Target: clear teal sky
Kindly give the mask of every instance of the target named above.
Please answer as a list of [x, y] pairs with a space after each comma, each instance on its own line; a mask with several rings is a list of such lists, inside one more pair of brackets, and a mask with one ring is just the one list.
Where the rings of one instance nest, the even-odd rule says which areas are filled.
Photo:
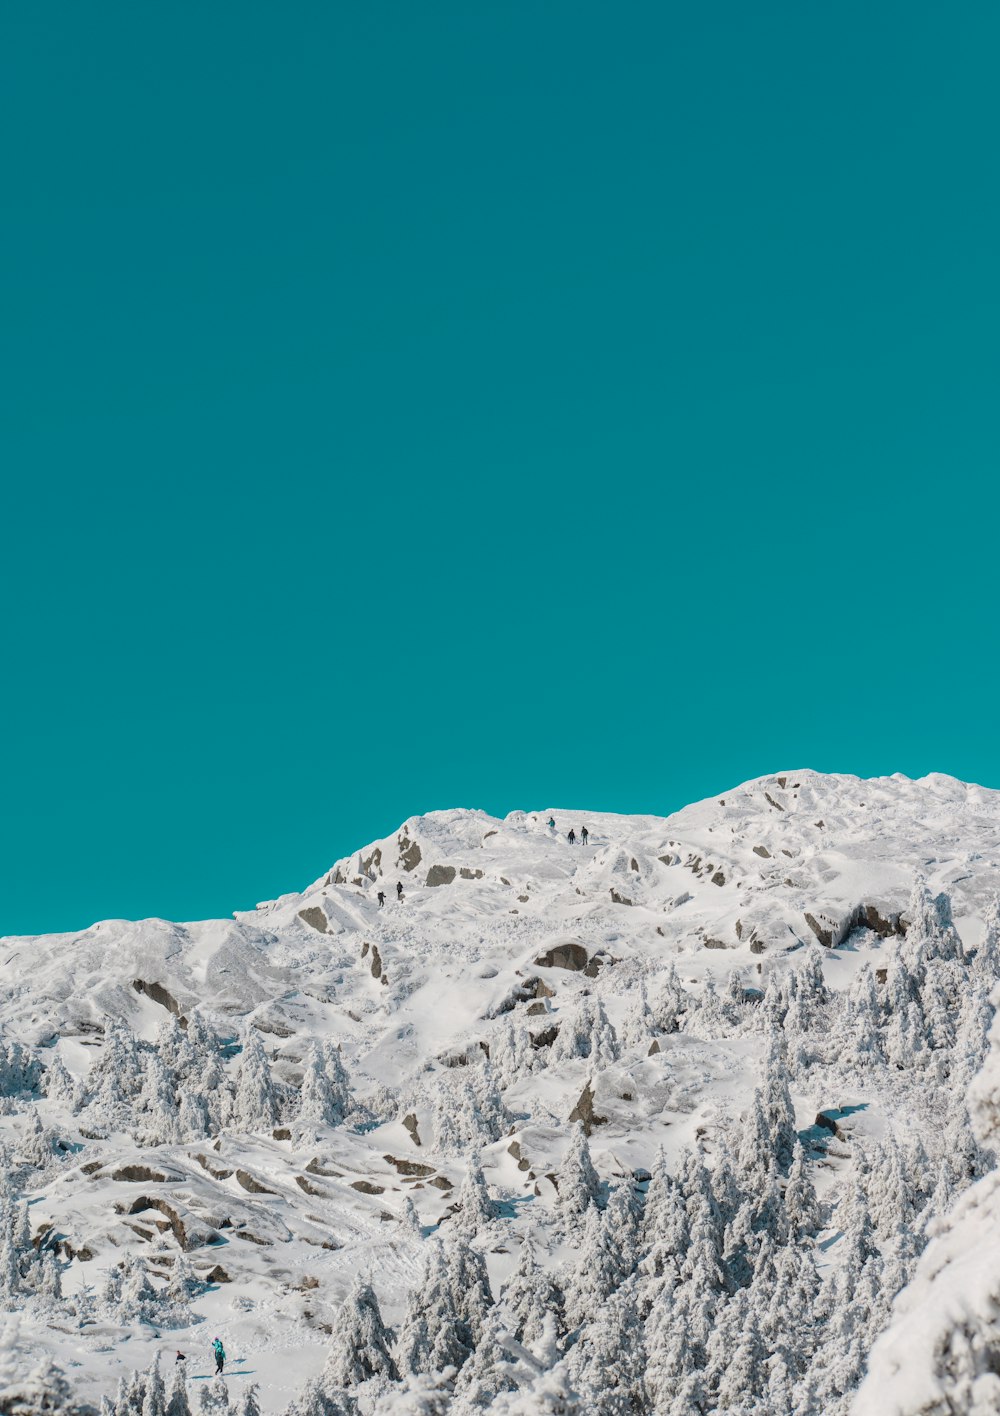
[[505, 811], [554, 803], [662, 812], [772, 769], [803, 766], [868, 774], [942, 770], [1000, 787], [996, 615], [1000, 286], [999, 9], [994, 3], [532, 3], [53, 3], [6, 5], [0, 28], [2, 176], [0, 351], [3, 441], [0, 933], [81, 927], [102, 916], [221, 914], [308, 882], [333, 860], [417, 812], [453, 804]]

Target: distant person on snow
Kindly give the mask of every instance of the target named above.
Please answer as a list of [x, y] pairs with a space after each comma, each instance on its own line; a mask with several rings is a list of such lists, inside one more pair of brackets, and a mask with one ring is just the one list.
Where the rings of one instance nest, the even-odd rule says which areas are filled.
[[555, 829], [556, 825], [554, 818], [550, 816], [547, 824], [550, 829]]
[[567, 839], [571, 844], [575, 843], [576, 837], [575, 832], [573, 828], [569, 830]]
[[216, 1367], [216, 1374], [221, 1376], [226, 1358], [224, 1349], [220, 1339], [217, 1337], [213, 1342], [213, 1351]]
[[581, 839], [583, 844], [587, 844], [589, 834], [588, 829], [585, 825], [581, 829]]
[[397, 899], [401, 901], [403, 897], [403, 887], [401, 882], [397, 881], [396, 891], [397, 893]]
[[379, 909], [383, 907], [385, 902], [385, 895], [383, 891], [379, 891], [377, 896]]
[[175, 1358], [175, 1364], [178, 1363], [185, 1362], [186, 1360], [185, 1354], [178, 1350], [177, 1350]]

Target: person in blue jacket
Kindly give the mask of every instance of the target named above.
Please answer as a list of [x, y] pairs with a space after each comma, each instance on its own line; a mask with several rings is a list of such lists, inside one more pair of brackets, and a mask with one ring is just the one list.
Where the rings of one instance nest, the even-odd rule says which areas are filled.
[[226, 1357], [224, 1349], [220, 1339], [217, 1337], [213, 1342], [213, 1350], [216, 1366], [216, 1374], [221, 1375]]

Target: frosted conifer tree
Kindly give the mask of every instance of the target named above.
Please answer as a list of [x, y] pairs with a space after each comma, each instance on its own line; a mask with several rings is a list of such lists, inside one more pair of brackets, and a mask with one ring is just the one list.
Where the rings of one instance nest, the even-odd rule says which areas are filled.
[[37, 1169], [43, 1169], [52, 1162], [56, 1154], [55, 1138], [43, 1125], [37, 1110], [32, 1107], [27, 1126], [18, 1143], [17, 1149], [21, 1157]]
[[450, 1408], [452, 1416], [492, 1409], [499, 1394], [518, 1390], [514, 1377], [511, 1356], [503, 1342], [506, 1332], [499, 1309], [493, 1309], [486, 1317], [482, 1333], [473, 1353], [462, 1369], [455, 1386], [456, 1397]]
[[641, 1207], [631, 1179], [624, 1179], [612, 1190], [602, 1217], [602, 1221], [607, 1243], [613, 1247], [617, 1254], [617, 1261], [623, 1278], [633, 1273], [638, 1259]]
[[258, 1383], [252, 1382], [244, 1387], [237, 1401], [235, 1408], [236, 1416], [261, 1416], [260, 1407], [258, 1397], [259, 1387]]
[[720, 1234], [735, 1216], [745, 1197], [744, 1190], [737, 1173], [738, 1165], [737, 1153], [739, 1132], [729, 1122], [720, 1124], [716, 1164], [709, 1177], [711, 1193], [716, 1214], [716, 1226]]
[[658, 1151], [651, 1174], [642, 1219], [642, 1241], [647, 1250], [658, 1249], [672, 1255], [679, 1255], [686, 1249], [688, 1241], [687, 1215], [679, 1185], [668, 1172], [665, 1155], [661, 1146]]
[[571, 1225], [577, 1222], [598, 1197], [600, 1182], [592, 1162], [588, 1143], [582, 1124], [575, 1123], [570, 1144], [557, 1172], [557, 1185], [556, 1212], [562, 1221]]
[[[733, 1333], [735, 1340], [728, 1349], [719, 1379], [716, 1409], [720, 1412], [736, 1412], [752, 1405], [761, 1394], [767, 1383], [766, 1361], [768, 1354], [760, 1334], [756, 1312], [750, 1303], [738, 1305], [740, 1320]], [[732, 1306], [737, 1306], [735, 1299]]]
[[923, 877], [917, 874], [907, 910], [908, 927], [902, 949], [915, 971], [919, 972], [925, 962], [932, 958], [963, 961], [964, 949], [954, 926], [950, 898], [944, 893], [932, 897]]
[[166, 1013], [157, 1028], [153, 1046], [167, 1072], [174, 1076], [193, 1070], [195, 1057], [194, 1050], [180, 1026], [176, 1017], [171, 1013]]
[[178, 1089], [202, 1097], [209, 1116], [209, 1124], [204, 1134], [212, 1134], [229, 1122], [233, 1101], [231, 1084], [222, 1064], [220, 1039], [208, 1020], [200, 1010], [195, 1010], [189, 1018], [186, 1038], [190, 1051], [181, 1052], [182, 1069], [178, 1074]]
[[329, 1354], [324, 1368], [323, 1387], [350, 1388], [377, 1376], [393, 1381], [398, 1380], [398, 1371], [389, 1350], [389, 1334], [383, 1322], [377, 1298], [369, 1283], [359, 1276], [335, 1316], [331, 1335]]
[[179, 1102], [177, 1121], [179, 1138], [185, 1141], [197, 1140], [211, 1135], [213, 1129], [209, 1106], [204, 1095], [199, 1091], [183, 1087], [178, 1092]]
[[484, 1071], [479, 1094], [468, 1080], [455, 1081], [448, 1076], [438, 1078], [433, 1112], [432, 1127], [438, 1148], [446, 1153], [456, 1154], [494, 1142], [505, 1134], [511, 1122], [511, 1118], [495, 1088], [492, 1071]]
[[608, 1297], [568, 1354], [567, 1366], [572, 1383], [589, 1402], [588, 1409], [598, 1416], [629, 1416], [646, 1408], [644, 1381], [646, 1361], [642, 1324], [639, 1319], [634, 1283], [629, 1282]]
[[490, 1059], [493, 1067], [498, 1090], [502, 1092], [515, 1084], [522, 1076], [531, 1072], [539, 1065], [540, 1053], [532, 1044], [530, 1035], [524, 1026], [507, 1023], [491, 1045]]
[[494, 1403], [493, 1416], [580, 1416], [591, 1407], [581, 1404], [580, 1397], [573, 1385], [557, 1339], [554, 1320], [550, 1315], [540, 1340], [531, 1350], [521, 1345], [516, 1346], [513, 1376], [518, 1388], [516, 1392], [501, 1394]]
[[558, 1322], [562, 1316], [563, 1298], [561, 1293], [538, 1264], [534, 1244], [529, 1235], [522, 1242], [517, 1265], [506, 1288], [503, 1292], [501, 1302], [508, 1329], [516, 1340], [530, 1348], [541, 1342], [547, 1316], [553, 1316]]
[[116, 1129], [127, 1130], [131, 1115], [132, 1103], [137, 1099], [142, 1088], [144, 1074], [137, 1040], [122, 1020], [112, 1016], [106, 1024], [104, 1046], [101, 1055], [92, 1067], [87, 1080], [87, 1105], [93, 1107], [101, 1124]]
[[993, 1018], [993, 1010], [987, 994], [976, 984], [963, 997], [960, 1016], [954, 1044], [954, 1067], [956, 1079], [959, 1086], [967, 1085], [983, 1066], [988, 1050], [988, 1037]]
[[447, 1274], [453, 1290], [457, 1312], [471, 1334], [471, 1345], [475, 1346], [479, 1339], [489, 1311], [493, 1304], [486, 1263], [482, 1254], [460, 1238], [448, 1238], [444, 1247]]
[[888, 1061], [898, 1070], [903, 1071], [922, 1066], [926, 1059], [925, 1024], [917, 1002], [901, 1002], [894, 1004], [885, 1032], [885, 1048]]
[[658, 1029], [649, 1001], [644, 981], [640, 980], [637, 991], [636, 1005], [628, 1010], [621, 1030], [620, 1045], [627, 1047], [640, 1047], [645, 1053], [651, 1040], [656, 1036]]
[[166, 1416], [191, 1416], [191, 1411], [187, 1388], [187, 1382], [184, 1362], [175, 1362], [166, 1404]]
[[37, 1094], [42, 1080], [42, 1068], [36, 1057], [19, 1041], [0, 1036], [0, 1096], [8, 1097]]
[[797, 971], [799, 993], [801, 998], [807, 1002], [811, 1009], [821, 1008], [829, 1002], [830, 994], [825, 981], [823, 962], [823, 952], [819, 945], [814, 943], [807, 946], [803, 960]]
[[199, 1392], [199, 1399], [200, 1409], [204, 1416], [229, 1416], [231, 1410], [227, 1385], [222, 1376], [218, 1374], [211, 1382], [202, 1386]]
[[[358, 1416], [358, 1407], [354, 1398], [348, 1391], [324, 1388], [321, 1379], [312, 1379], [306, 1383], [300, 1394], [287, 1410], [284, 1416]], [[386, 1398], [383, 1398], [383, 1410], [390, 1410]]]
[[820, 1215], [814, 1186], [806, 1165], [805, 1154], [800, 1141], [796, 1137], [792, 1163], [784, 1193], [784, 1204], [791, 1242], [798, 1243], [815, 1235], [820, 1227]]
[[581, 1227], [578, 1231], [576, 1259], [569, 1269], [564, 1285], [566, 1325], [570, 1330], [582, 1328], [596, 1318], [600, 1308], [621, 1280], [621, 1267], [606, 1230], [600, 1212], [592, 1206], [585, 1213]]
[[940, 1050], [952, 1047], [955, 1041], [955, 1014], [961, 995], [951, 974], [952, 965], [934, 957], [927, 963], [921, 995], [921, 1008], [926, 1026], [926, 1039], [932, 1049]]
[[859, 1147], [857, 1151], [857, 1163], [871, 1221], [880, 1241], [889, 1241], [902, 1226], [911, 1222], [915, 1212], [914, 1194], [905, 1170], [901, 1152], [893, 1134], [890, 1130], [881, 1141], [875, 1143], [868, 1152]]
[[[958, 1106], [944, 1132], [942, 1153], [947, 1163], [954, 1188], [960, 1190], [992, 1168], [992, 1160], [977, 1139], [977, 1135], [988, 1137], [987, 1145], [995, 1150], [997, 1144], [983, 1114], [977, 1113], [975, 1133], [972, 1127], [968, 1110], [963, 1106]], [[973, 1082], [970, 1093], [974, 1105], [988, 1094], [988, 1068]]]
[[423, 1283], [411, 1296], [399, 1338], [397, 1360], [403, 1373], [428, 1373], [450, 1367], [460, 1369], [475, 1347], [481, 1335], [487, 1311], [492, 1304], [485, 1264], [481, 1256], [460, 1240], [453, 1240], [447, 1246], [438, 1241], [429, 1246]]
[[423, 1226], [411, 1195], [406, 1195], [403, 1202], [402, 1213], [402, 1222], [405, 1230], [415, 1238], [421, 1240], [425, 1237]]
[[481, 1166], [475, 1153], [469, 1156], [465, 1177], [457, 1197], [459, 1209], [450, 1226], [453, 1232], [466, 1240], [472, 1240], [497, 1217], [498, 1207], [490, 1198]]
[[279, 1119], [278, 1101], [267, 1058], [258, 1033], [251, 1024], [247, 1026], [238, 1066], [231, 1124], [234, 1130], [250, 1132], [271, 1129]]
[[66, 1067], [60, 1056], [56, 1053], [47, 1067], [44, 1076], [44, 1090], [49, 1099], [67, 1108], [74, 1115], [79, 1111], [82, 1099], [80, 1085]]
[[158, 1294], [150, 1282], [142, 1262], [130, 1254], [126, 1254], [120, 1265], [119, 1291], [116, 1317], [119, 1324], [126, 1325], [154, 1320], [158, 1303]]
[[744, 1194], [751, 1194], [762, 1189], [767, 1175], [772, 1151], [772, 1139], [762, 1091], [758, 1088], [744, 1117], [739, 1135], [736, 1171], [740, 1187]]
[[800, 974], [794, 970], [788, 977], [788, 1002], [783, 1027], [785, 1035], [795, 1037], [809, 1030], [812, 1020], [812, 1011], [801, 989]]
[[617, 1036], [600, 1000], [585, 996], [571, 1015], [562, 1022], [551, 1052], [552, 1061], [556, 1063], [581, 1058], [590, 1058], [595, 1069], [605, 1067], [618, 1059], [620, 1052]]
[[737, 968], [732, 968], [727, 975], [725, 993], [725, 1002], [732, 1023], [738, 1022], [745, 1004], [746, 995], [742, 972]]
[[772, 1153], [780, 1171], [786, 1174], [792, 1162], [796, 1137], [794, 1108], [790, 1096], [787, 1056], [783, 1038], [773, 1034], [768, 1043], [765, 1067], [765, 1082], [763, 1100]]
[[761, 1333], [770, 1350], [781, 1354], [785, 1370], [797, 1380], [807, 1371], [817, 1339], [817, 1329], [813, 1314], [819, 1287], [819, 1280], [812, 1248], [809, 1244], [796, 1245], [788, 1243], [773, 1251], [764, 1245], [750, 1291], [750, 1305], [756, 1315]]
[[299, 1121], [305, 1125], [316, 1124], [335, 1126], [341, 1123], [350, 1108], [350, 1096], [346, 1073], [336, 1048], [329, 1044], [325, 1046], [313, 1041], [309, 1046], [304, 1061], [300, 1098]]
[[166, 1416], [166, 1393], [159, 1365], [159, 1353], [157, 1353], [144, 1377], [144, 1392], [141, 1416]]
[[671, 962], [665, 975], [660, 979], [649, 1007], [657, 1030], [662, 1033], [668, 1034], [678, 1031], [682, 1019], [691, 1006], [691, 999], [678, 978], [675, 965]]
[[711, 974], [707, 974], [704, 980], [701, 994], [698, 999], [696, 1008], [687, 1012], [684, 1022], [685, 1031], [690, 1031], [701, 1037], [712, 1039], [722, 1036], [727, 1030], [723, 1005], [718, 995], [714, 979]]
[[178, 1115], [175, 1092], [169, 1073], [157, 1052], [149, 1051], [143, 1059], [144, 1076], [142, 1089], [136, 1103], [136, 1118], [134, 1124], [134, 1133], [138, 1142], [147, 1145], [163, 1145], [179, 1138]]
[[994, 896], [986, 910], [984, 918], [984, 937], [971, 962], [970, 973], [976, 992], [988, 994], [1000, 979], [1000, 897]]
[[834, 1048], [842, 1064], [848, 1067], [869, 1068], [884, 1061], [884, 1048], [880, 1029], [882, 1007], [877, 993], [874, 975], [870, 965], [866, 960], [859, 972], [842, 1006], [834, 1034]]

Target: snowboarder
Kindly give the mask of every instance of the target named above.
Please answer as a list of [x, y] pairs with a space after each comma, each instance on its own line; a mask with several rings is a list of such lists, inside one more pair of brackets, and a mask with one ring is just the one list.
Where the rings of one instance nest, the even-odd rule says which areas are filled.
[[383, 907], [385, 902], [385, 896], [384, 892], [380, 890], [377, 896], [379, 909]]
[[397, 900], [401, 901], [403, 897], [403, 887], [400, 881], [397, 881], [396, 891], [397, 893]]
[[551, 815], [547, 824], [550, 829], [555, 829], [556, 825], [554, 818]]
[[583, 844], [586, 845], [588, 840], [589, 833], [587, 827], [583, 826], [581, 829], [581, 839]]
[[568, 833], [567, 839], [571, 844], [575, 843], [576, 837], [575, 832], [573, 828], [571, 828]]
[[216, 1366], [216, 1374], [221, 1376], [226, 1358], [224, 1349], [220, 1339], [217, 1337], [213, 1342], [213, 1350]]

